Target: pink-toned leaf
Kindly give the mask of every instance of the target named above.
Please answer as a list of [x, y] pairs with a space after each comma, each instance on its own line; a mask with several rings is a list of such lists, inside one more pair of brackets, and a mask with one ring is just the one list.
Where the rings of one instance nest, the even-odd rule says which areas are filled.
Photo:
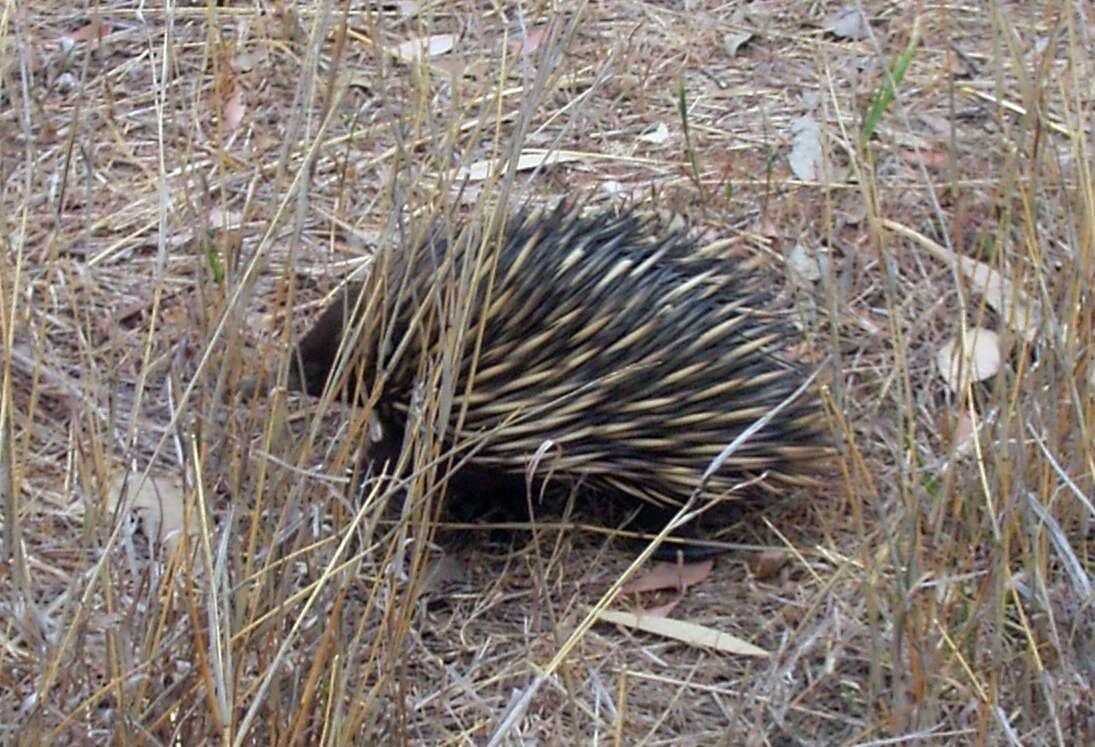
[[749, 565], [754, 577], [759, 580], [765, 580], [775, 577], [789, 561], [791, 556], [787, 551], [777, 548], [769, 548], [758, 553], [750, 560]]
[[525, 35], [525, 54], [529, 55], [534, 54], [547, 37], [547, 30], [549, 30], [549, 26], [538, 26], [534, 28], [530, 28], [529, 33]]
[[974, 442], [975, 424], [970, 412], [968, 410], [964, 410], [959, 417], [955, 434], [956, 450], [958, 455], [962, 456], [966, 456], [973, 450]]
[[641, 576], [626, 584], [623, 589], [623, 593], [634, 593], [667, 589], [671, 589], [684, 591], [690, 586], [695, 585], [709, 576], [713, 568], [713, 560], [709, 559], [701, 562], [681, 565], [665, 562], [655, 564], [652, 568]]
[[244, 99], [242, 86], [237, 85], [234, 90], [231, 96], [226, 103], [224, 112], [226, 129], [230, 132], [237, 130], [242, 121], [246, 109]]
[[62, 35], [61, 39], [68, 38], [75, 42], [88, 41], [95, 39], [101, 39], [113, 32], [113, 28], [111, 25], [98, 21], [92, 21], [71, 33]]
[[649, 608], [644, 608], [643, 613], [645, 615], [668, 618], [682, 598], [678, 596], [672, 600], [665, 604], [659, 605]]

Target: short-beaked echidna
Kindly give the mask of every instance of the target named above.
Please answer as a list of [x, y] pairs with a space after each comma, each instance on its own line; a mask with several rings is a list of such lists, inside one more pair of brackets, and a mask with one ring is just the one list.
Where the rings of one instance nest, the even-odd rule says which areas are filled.
[[[740, 433], [794, 393], [805, 379], [801, 368], [780, 355], [795, 331], [765, 308], [769, 298], [758, 276], [723, 256], [724, 242], [701, 245], [683, 231], [665, 231], [657, 220], [638, 217], [634, 212], [587, 214], [566, 202], [549, 211], [524, 210], [508, 221], [500, 236], [465, 233], [457, 239], [435, 230], [424, 240], [380, 251], [366, 280], [349, 285], [297, 345], [289, 385], [319, 395], [333, 372], [342, 371], [343, 392], [382, 388], [377, 399], [389, 445], [387, 455], [398, 452], [416, 384], [430, 381], [430, 364], [440, 365], [446, 343], [450, 360], [460, 360], [445, 444], [477, 444], [469, 463], [484, 475], [512, 475], [521, 486], [535, 454], [536, 477], [579, 484], [580, 494], [624, 496], [671, 508], [689, 500], [712, 462]], [[765, 473], [765, 482], [795, 482], [825, 453], [817, 394], [810, 389], [744, 442], [704, 485], [704, 497], [724, 497], [744, 481]], [[455, 323], [465, 324], [457, 356], [453, 356], [451, 331]], [[339, 357], [340, 344], [352, 332], [352, 342]], [[459, 308], [471, 310], [460, 323]]]

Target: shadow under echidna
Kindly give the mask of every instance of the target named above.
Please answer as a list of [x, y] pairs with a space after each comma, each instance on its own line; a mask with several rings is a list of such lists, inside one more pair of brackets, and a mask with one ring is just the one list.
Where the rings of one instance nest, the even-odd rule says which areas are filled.
[[[300, 341], [290, 369], [290, 387], [318, 395], [331, 385], [344, 400], [363, 402], [372, 394], [385, 438], [365, 455], [375, 473], [398, 458], [408, 424], [422, 422], [422, 388], [446, 387], [443, 443], [463, 466], [449, 478], [447, 502], [528, 506], [527, 474], [537, 483], [576, 488], [580, 502], [610, 500], [641, 507], [643, 529], [656, 532], [697, 491], [703, 502], [741, 499], [743, 483], [768, 486], [807, 483], [811, 469], [828, 454], [821, 428], [822, 411], [814, 389], [785, 404], [806, 379], [802, 368], [780, 355], [795, 333], [770, 310], [761, 279], [718, 253], [718, 245], [701, 246], [684, 232], [665, 232], [656, 221], [628, 213], [585, 214], [566, 202], [547, 212], [524, 210], [508, 221], [500, 235], [468, 229], [456, 236], [436, 227], [423, 238], [379, 251], [366, 280], [349, 284]], [[706, 471], [726, 446], [782, 402], [782, 409], [747, 439], [701, 484]], [[665, 544], [660, 556], [671, 556], [677, 546]], [[708, 553], [692, 544], [689, 558]]]

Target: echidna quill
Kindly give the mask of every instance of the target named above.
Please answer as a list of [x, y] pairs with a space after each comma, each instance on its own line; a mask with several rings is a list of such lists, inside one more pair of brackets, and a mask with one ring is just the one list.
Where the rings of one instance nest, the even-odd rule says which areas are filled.
[[[805, 380], [803, 370], [780, 354], [795, 332], [768, 311], [760, 279], [680, 232], [666, 232], [655, 222], [632, 213], [587, 215], [563, 202], [550, 212], [523, 211], [509, 221], [500, 238], [433, 237], [412, 246], [380, 252], [367, 280], [349, 285], [296, 347], [289, 386], [319, 395], [330, 382], [353, 400], [377, 387], [389, 458], [399, 451], [416, 383], [438, 380], [425, 373], [442, 360], [446, 343], [450, 360], [460, 360], [445, 442], [465, 456], [459, 445], [477, 444], [459, 482], [461, 491], [496, 491], [508, 475], [520, 496], [478, 496], [477, 500], [526, 500], [526, 471], [533, 465], [535, 478], [577, 485], [578, 495], [646, 502], [664, 521], [696, 492], [710, 463], [747, 428], [793, 394]], [[735, 487], [753, 478], [764, 484], [808, 482], [809, 469], [826, 454], [817, 393], [809, 388], [748, 439], [701, 486], [703, 499], [735, 498]], [[453, 356], [451, 333], [460, 303], [473, 297], [457, 356]]]

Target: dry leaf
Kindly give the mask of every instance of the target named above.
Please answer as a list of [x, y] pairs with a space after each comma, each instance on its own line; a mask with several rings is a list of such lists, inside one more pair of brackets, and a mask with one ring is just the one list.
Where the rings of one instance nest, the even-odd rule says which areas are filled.
[[245, 109], [242, 86], [236, 85], [232, 94], [225, 106], [224, 119], [225, 117], [225, 126], [228, 132], [234, 132], [239, 126], [244, 115]]
[[953, 125], [947, 117], [927, 112], [921, 112], [916, 115], [918, 120], [925, 125], [936, 134], [948, 136], [953, 132]]
[[758, 236], [774, 240], [780, 238], [782, 234], [780, 226], [769, 216], [758, 217], [758, 218], [752, 227], [751, 232]]
[[[529, 149], [520, 154], [517, 165], [517, 171], [527, 171], [542, 165], [549, 165], [579, 160], [583, 157], [580, 154], [556, 151], [546, 151], [538, 149]], [[466, 178], [473, 181], [487, 179], [505, 170], [506, 166], [506, 159], [479, 161], [459, 171], [459, 178]]]
[[969, 411], [965, 410], [960, 414], [955, 435], [956, 447], [956, 453], [960, 456], [966, 456], [972, 451], [974, 444], [973, 436], [975, 431], [974, 422]]
[[62, 35], [61, 40], [67, 39], [73, 42], [88, 41], [94, 39], [101, 39], [113, 32], [113, 27], [108, 24], [97, 21], [92, 21], [79, 29], [69, 34]]
[[246, 73], [267, 63], [268, 57], [267, 51], [262, 47], [256, 47], [256, 48], [239, 54], [231, 61], [231, 66], [234, 71]]
[[393, 51], [396, 57], [406, 63], [412, 63], [424, 58], [430, 58], [442, 55], [454, 49], [456, 37], [452, 34], [439, 34], [422, 38], [406, 41], [398, 45]]
[[791, 556], [787, 551], [776, 548], [770, 548], [757, 553], [749, 562], [750, 569], [756, 579], [761, 580], [770, 579], [777, 575], [788, 562]]
[[[958, 270], [1001, 316], [1009, 327], [1029, 341], [1034, 341], [1041, 324], [1041, 311], [1036, 302], [1029, 302], [1020, 290], [993, 268], [981, 262], [954, 253], [923, 235], [904, 225], [884, 218], [882, 222], [886, 228], [918, 243], [944, 263], [956, 263]], [[1054, 326], [1050, 332], [1057, 331]]]
[[725, 49], [730, 57], [735, 57], [741, 47], [753, 37], [753, 34], [749, 32], [736, 32], [723, 34], [722, 42]]
[[902, 158], [907, 162], [916, 165], [922, 165], [928, 168], [941, 168], [947, 165], [949, 158], [948, 154], [944, 150], [930, 149], [922, 149], [918, 150], [904, 150], [900, 151]]
[[802, 242], [797, 242], [787, 257], [787, 265], [797, 276], [808, 283], [814, 283], [822, 278], [822, 268], [818, 258], [803, 246]]
[[480, 60], [472, 60], [469, 64], [469, 60], [459, 55], [451, 55], [443, 58], [432, 61], [431, 66], [433, 70], [443, 72], [454, 78], [462, 78], [476, 75], [479, 71], [480, 67]]
[[812, 116], [806, 115], [795, 120], [792, 124], [792, 131], [794, 135], [792, 150], [788, 157], [788, 162], [793, 173], [800, 179], [804, 181], [816, 181], [821, 168], [821, 133], [819, 124]]
[[648, 128], [644, 133], [639, 135], [637, 139], [650, 143], [658, 145], [664, 144], [669, 139], [669, 131], [664, 122], [658, 122], [652, 129]]
[[997, 334], [989, 329], [967, 329], [964, 342], [960, 336], [951, 339], [939, 349], [936, 359], [937, 366], [942, 376], [951, 390], [957, 392], [965, 388], [965, 384], [969, 381], [977, 382], [989, 378], [998, 372], [1002, 360], [1000, 342]]
[[209, 226], [214, 229], [225, 228], [238, 228], [242, 222], [242, 213], [237, 211], [229, 211], [225, 214], [219, 206], [215, 206], [210, 210], [209, 217]]
[[665, 562], [657, 563], [648, 571], [641, 576], [627, 583], [622, 589], [623, 593], [634, 593], [667, 589], [671, 589], [683, 591], [705, 579], [709, 576], [713, 568], [713, 560], [709, 559], [698, 563], [680, 564]]
[[540, 47], [547, 37], [549, 28], [548, 24], [530, 28], [523, 38], [517, 38], [512, 41], [510, 45], [514, 52], [522, 52], [528, 55], [534, 54]]
[[452, 586], [467, 583], [468, 573], [465, 564], [457, 557], [445, 551], [429, 565], [419, 589], [419, 596], [430, 596], [443, 591]]
[[867, 36], [869, 27], [860, 9], [856, 6], [848, 6], [831, 13], [822, 23], [822, 28], [839, 38], [854, 39], [860, 39]]
[[177, 478], [150, 475], [141, 483], [141, 473], [129, 473], [127, 477], [117, 477], [111, 486], [110, 495], [112, 500], [117, 499], [122, 480], [125, 479], [126, 495], [123, 511], [130, 512], [141, 521], [142, 531], [150, 541], [163, 546], [169, 553], [173, 552], [180, 539], [185, 528], [184, 511], [185, 496], [181, 481]]
[[638, 615], [631, 613], [612, 610], [603, 610], [598, 615], [599, 620], [629, 627], [680, 641], [693, 646], [699, 646], [733, 654], [761, 657], [769, 657], [769, 652], [733, 635], [693, 623], [649, 615]]
[[667, 618], [678, 605], [682, 597], [677, 596], [668, 603], [649, 608], [644, 608], [643, 613], [645, 615]]

